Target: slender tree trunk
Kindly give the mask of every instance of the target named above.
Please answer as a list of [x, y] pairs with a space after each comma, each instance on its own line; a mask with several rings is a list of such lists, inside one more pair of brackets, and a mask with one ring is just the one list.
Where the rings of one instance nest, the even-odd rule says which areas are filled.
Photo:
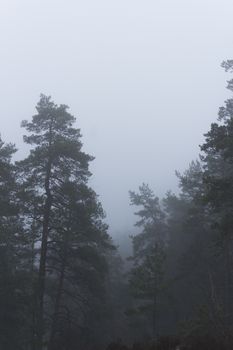
[[38, 338], [38, 350], [42, 350], [43, 348], [44, 314], [44, 302], [45, 286], [46, 266], [47, 250], [47, 246], [49, 231], [50, 216], [51, 212], [52, 201], [52, 197], [50, 189], [51, 167], [51, 158], [50, 158], [47, 165], [45, 183], [46, 198], [45, 203], [44, 209], [43, 224], [42, 238], [41, 247], [38, 283], [38, 319], [37, 326], [38, 334], [37, 332]]
[[224, 251], [225, 265], [225, 283], [224, 290], [225, 288], [224, 298], [225, 296], [224, 305], [224, 317], [225, 325], [224, 323], [225, 333], [225, 340], [226, 348], [227, 350], [231, 350], [231, 333], [230, 328], [231, 330], [232, 310], [232, 304], [231, 300], [232, 296], [231, 294], [232, 290], [231, 281], [231, 259], [230, 244], [231, 240], [228, 231], [226, 234]]
[[158, 297], [157, 293], [158, 293], [157, 289], [158, 283], [157, 278], [157, 274], [154, 279], [154, 288], [153, 305], [153, 318], [152, 322], [153, 330], [153, 340], [157, 340], [158, 334], [158, 317], [157, 313], [158, 309], [157, 307]]
[[216, 332], [216, 336], [218, 333], [220, 337], [225, 337], [225, 331], [224, 326], [222, 322], [221, 315], [221, 308], [220, 304], [218, 300], [215, 283], [214, 282], [213, 275], [209, 267], [208, 270], [209, 283], [210, 291], [210, 295], [208, 296], [210, 299], [210, 304], [212, 319], [212, 323], [213, 321], [217, 334]]
[[227, 237], [225, 241], [225, 304], [225, 325], [228, 330], [231, 324], [232, 314], [232, 306], [231, 297], [232, 299], [231, 290], [232, 290], [231, 285], [232, 281], [231, 280], [231, 272], [230, 245], [230, 240], [228, 234]]
[[[61, 269], [58, 284], [57, 292], [55, 302], [54, 313], [52, 318], [52, 322], [50, 336], [48, 348], [48, 350], [53, 350], [55, 335], [56, 335], [57, 321], [59, 316], [59, 312], [60, 308], [63, 289], [64, 284], [65, 272], [67, 261], [68, 253], [68, 249], [69, 233], [67, 232], [63, 237], [63, 253], [61, 265]], [[69, 222], [71, 221], [71, 217], [69, 215]]]
[[64, 257], [62, 264], [61, 269], [58, 286], [55, 303], [54, 313], [52, 319], [52, 323], [50, 336], [48, 350], [53, 350], [54, 341], [56, 333], [57, 321], [59, 314], [60, 305], [61, 301], [62, 294], [64, 282], [66, 260]]
[[31, 343], [31, 350], [36, 350], [36, 304], [36, 289], [34, 272], [35, 256], [35, 212], [32, 224], [32, 234], [31, 253], [31, 268], [32, 288], [32, 317], [31, 338], [32, 336]]
[[156, 340], [157, 338], [157, 296], [155, 291], [155, 293], [153, 303], [153, 318], [152, 322], [153, 332], [153, 340]]

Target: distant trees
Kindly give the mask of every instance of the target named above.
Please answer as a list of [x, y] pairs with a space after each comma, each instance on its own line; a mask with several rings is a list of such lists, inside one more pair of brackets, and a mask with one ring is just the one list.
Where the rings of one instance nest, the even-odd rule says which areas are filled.
[[130, 192], [131, 205], [139, 206], [141, 208], [135, 214], [139, 217], [139, 221], [137, 221], [136, 226], [141, 228], [141, 232], [132, 237], [133, 249], [133, 255], [131, 259], [133, 262], [133, 266], [130, 272], [129, 282], [134, 296], [143, 302], [138, 305], [138, 309], [142, 312], [146, 312], [150, 314], [152, 329], [152, 335], [155, 339], [158, 335], [159, 327], [158, 311], [159, 307], [159, 297], [162, 290], [162, 284], [164, 272], [165, 249], [166, 241], [166, 229], [165, 216], [160, 206], [158, 197], [157, 199], [153, 193], [147, 185], [143, 184], [139, 189], [139, 193]]
[[[211, 225], [211, 217], [208, 205], [205, 200], [205, 186], [203, 180], [203, 169], [200, 162], [192, 162], [188, 170], [182, 174], [177, 174], [179, 178], [181, 192], [179, 196], [169, 195], [165, 200], [166, 211], [168, 215], [169, 237], [169, 245], [168, 249], [169, 261], [169, 273], [173, 278], [173, 284], [172, 288], [176, 306], [176, 322], [184, 321], [187, 325], [189, 320], [199, 317], [199, 312], [205, 310], [204, 313], [208, 319], [208, 332], [221, 332], [218, 325], [221, 317], [220, 306], [215, 282], [218, 274], [219, 264], [217, 251], [215, 245], [215, 239]], [[204, 325], [201, 325], [202, 331], [206, 332]], [[197, 325], [191, 327], [193, 332]]]
[[[174, 311], [172, 316], [168, 305], [167, 312], [167, 319], [173, 317], [173, 329], [176, 322], [186, 321], [185, 332], [203, 336], [207, 335], [223, 337], [229, 349], [232, 338], [230, 334], [233, 324], [233, 270], [232, 266], [233, 258], [233, 215], [233, 98], [226, 100], [225, 106], [220, 108], [218, 123], [213, 123], [209, 132], [205, 134], [205, 141], [201, 147], [200, 161], [191, 163], [189, 169], [183, 174], [177, 173], [181, 190], [179, 195], [168, 194], [161, 202], [163, 207], [158, 206], [159, 200], [153, 197], [151, 190], [144, 185], [139, 189], [139, 194], [130, 193], [131, 204], [141, 205], [142, 210], [136, 213], [141, 219], [136, 225], [143, 228], [142, 233], [136, 234], [133, 238], [134, 253], [133, 258], [135, 265], [131, 270], [130, 285], [139, 293], [134, 295], [143, 297], [148, 287], [147, 296], [155, 290], [154, 286], [150, 285], [151, 276], [156, 275], [159, 279], [161, 266], [163, 266], [163, 278], [166, 282], [170, 296], [170, 305]], [[157, 239], [157, 249], [161, 248], [159, 231], [163, 238], [166, 231], [166, 239], [162, 246], [165, 253], [166, 259], [159, 258], [160, 264], [156, 265], [156, 258], [160, 257], [156, 248], [153, 255], [152, 231]], [[233, 60], [223, 62], [222, 66], [228, 71], [233, 72]], [[228, 88], [233, 92], [233, 79], [228, 82]], [[158, 268], [152, 272], [151, 261]], [[171, 326], [165, 322], [167, 330]], [[187, 322], [188, 318], [191, 323]]]
[[154, 339], [161, 335], [183, 331], [186, 335], [191, 334], [196, 336], [215, 335], [222, 336], [224, 331], [222, 321], [223, 321], [221, 297], [221, 278], [223, 265], [216, 242], [216, 236], [212, 226], [212, 219], [209, 205], [206, 201], [206, 192], [204, 180], [204, 174], [200, 162], [192, 162], [189, 169], [183, 174], [177, 174], [179, 178], [181, 191], [179, 195], [168, 193], [164, 199], [160, 201], [146, 185], [141, 186], [138, 193], [130, 192], [131, 203], [142, 207], [136, 214], [141, 219], [135, 224], [143, 230], [133, 236], [133, 254], [131, 258], [133, 266], [129, 274], [129, 282], [138, 312], [130, 314], [134, 317], [141, 314], [143, 321], [141, 328], [146, 324], [150, 325]]

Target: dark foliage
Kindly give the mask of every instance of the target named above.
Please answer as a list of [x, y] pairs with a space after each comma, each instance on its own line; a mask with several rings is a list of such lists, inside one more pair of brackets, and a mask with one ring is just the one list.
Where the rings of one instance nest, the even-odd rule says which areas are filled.
[[[104, 221], [105, 215], [97, 195], [89, 185], [90, 175], [89, 164], [94, 158], [83, 152], [80, 131], [75, 125], [76, 119], [69, 113], [67, 105], [57, 105], [48, 97], [42, 94], [31, 121], [23, 121], [22, 126], [28, 131], [23, 140], [31, 146], [29, 156], [15, 163], [11, 160], [16, 150], [13, 144], [5, 144], [0, 138], [0, 349], [7, 350], [168, 350], [233, 350], [233, 123], [233, 98], [228, 99], [224, 106], [220, 108], [218, 121], [212, 124], [201, 148], [200, 160], [193, 162], [183, 174], [177, 173], [180, 189], [179, 195], [168, 192], [162, 200], [144, 183], [137, 192], [130, 192], [130, 204], [137, 208], [135, 230], [131, 235], [132, 251], [125, 262], [108, 233], [108, 228]], [[229, 60], [222, 65], [228, 71], [233, 71], [233, 61]], [[233, 91], [233, 80], [229, 80], [228, 88]]]

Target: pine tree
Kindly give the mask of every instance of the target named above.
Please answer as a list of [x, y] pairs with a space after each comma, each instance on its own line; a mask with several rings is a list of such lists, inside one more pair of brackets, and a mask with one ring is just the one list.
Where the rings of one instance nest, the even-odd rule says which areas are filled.
[[[204, 166], [205, 199], [211, 211], [212, 223], [212, 227], [218, 234], [218, 245], [221, 249], [225, 261], [224, 276], [224, 296], [225, 322], [227, 328], [233, 323], [232, 284], [233, 273], [232, 266], [233, 258], [232, 254], [233, 242], [233, 218], [232, 214], [233, 208], [233, 99], [231, 98], [226, 101], [224, 106], [219, 109], [219, 115], [218, 122], [211, 124], [211, 129], [205, 136], [205, 143], [201, 146], [202, 154], [202, 159]], [[226, 61], [221, 65], [227, 70], [232, 71], [233, 65], [233, 61]], [[228, 89], [233, 90], [233, 80], [228, 81]]]
[[82, 147], [80, 130], [73, 127], [75, 119], [68, 111], [68, 107], [64, 105], [55, 105], [50, 98], [42, 95], [36, 108], [37, 112], [33, 117], [31, 122], [23, 121], [22, 126], [28, 131], [29, 135], [24, 136], [24, 141], [33, 146], [28, 157], [24, 160], [18, 163], [19, 172], [22, 176], [25, 189], [25, 192], [31, 192], [35, 200], [39, 200], [40, 217], [38, 221], [37, 230], [40, 236], [39, 270], [38, 274], [36, 304], [36, 327], [37, 349], [41, 350], [43, 345], [43, 337], [45, 330], [44, 326], [45, 316], [44, 310], [45, 304], [46, 271], [47, 267], [48, 251], [48, 247], [53, 227], [53, 218], [57, 200], [56, 195], [65, 182], [70, 181], [74, 178], [81, 184], [85, 184], [90, 176], [88, 165], [93, 158], [82, 151]]

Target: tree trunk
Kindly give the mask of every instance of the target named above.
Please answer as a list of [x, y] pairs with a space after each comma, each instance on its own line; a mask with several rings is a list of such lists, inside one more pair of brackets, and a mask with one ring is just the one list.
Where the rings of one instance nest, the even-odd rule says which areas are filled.
[[44, 321], [44, 302], [45, 286], [46, 266], [47, 250], [47, 246], [49, 231], [49, 227], [50, 217], [52, 202], [52, 197], [50, 189], [51, 165], [52, 163], [50, 158], [47, 165], [45, 183], [46, 198], [45, 202], [43, 220], [43, 225], [42, 238], [39, 269], [38, 286], [38, 319], [37, 326], [38, 334], [37, 332], [38, 338], [38, 350], [43, 350], [43, 333], [44, 329], [43, 325]]
[[153, 330], [153, 340], [157, 340], [158, 336], [158, 310], [157, 306], [158, 300], [158, 295], [157, 285], [158, 287], [157, 274], [154, 278], [154, 288], [153, 305], [153, 318], [152, 322]]
[[32, 316], [31, 339], [31, 350], [36, 350], [36, 301], [37, 303], [36, 296], [36, 288], [34, 271], [35, 261], [35, 211], [34, 214], [32, 225], [32, 234], [31, 253], [31, 277], [33, 282], [32, 289]]
[[228, 330], [231, 325], [232, 313], [232, 306], [231, 297], [232, 299], [231, 290], [231, 272], [230, 245], [230, 239], [228, 235], [227, 236], [225, 242], [225, 304], [225, 325]]
[[63, 286], [64, 282], [65, 268], [65, 259], [66, 261], [65, 257], [62, 263], [61, 271], [59, 279], [58, 287], [56, 296], [54, 312], [52, 319], [52, 323], [50, 336], [48, 350], [53, 350], [54, 341], [56, 332], [57, 321], [59, 314], [60, 305], [62, 294]]
[[153, 322], [152, 320], [153, 324], [153, 340], [156, 340], [157, 338], [157, 296], [155, 291], [155, 293], [153, 303]]

